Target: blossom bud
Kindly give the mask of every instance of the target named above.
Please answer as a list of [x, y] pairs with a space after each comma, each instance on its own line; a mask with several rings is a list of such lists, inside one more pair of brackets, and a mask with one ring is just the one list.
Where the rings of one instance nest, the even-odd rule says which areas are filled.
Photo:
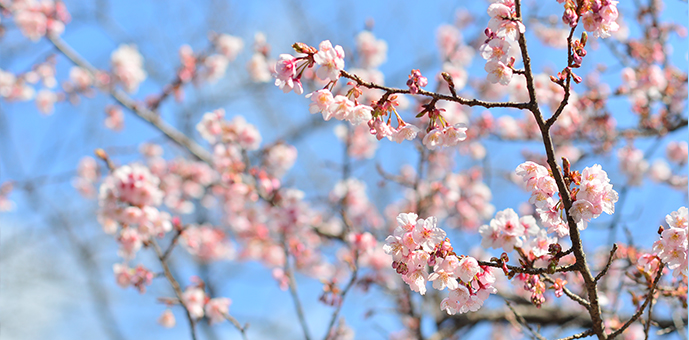
[[295, 42], [292, 46], [294, 50], [298, 53], [310, 54], [314, 54], [318, 52], [316, 49], [306, 44], [299, 42]]

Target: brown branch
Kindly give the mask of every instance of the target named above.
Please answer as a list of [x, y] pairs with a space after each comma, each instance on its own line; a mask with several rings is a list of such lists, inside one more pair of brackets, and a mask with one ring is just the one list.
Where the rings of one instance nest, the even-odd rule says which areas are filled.
[[[571, 72], [567, 72], [565, 84], [563, 87], [565, 92], [562, 100], [558, 107], [551, 117], [546, 121], [546, 128], [550, 128], [554, 124], [561, 114], [568, 103], [569, 98], [571, 94], [571, 80], [572, 76]], [[576, 26], [571, 28], [569, 35], [567, 39], [568, 47], [568, 67], [571, 67], [573, 63], [572, 48], [572, 39]]]
[[[544, 306], [538, 308], [530, 304], [513, 304], [513, 308], [530, 324], [536, 324], [542, 327], [557, 327], [570, 324], [572, 328], [591, 329], [593, 324], [587, 312], [570, 309], [566, 309], [561, 306]], [[437, 331], [450, 336], [444, 331], [447, 329], [454, 329], [458, 330], [468, 327], [473, 327], [482, 323], [508, 323], [513, 314], [509, 310], [501, 309], [489, 309], [486, 306], [478, 311], [470, 313], [448, 316], [441, 321], [442, 328]], [[654, 322], [659, 328], [676, 328], [672, 319], [655, 319]], [[623, 320], [631, 316], [619, 316]], [[685, 323], [687, 319], [682, 319]]]
[[[573, 252], [575, 256], [578, 270], [581, 274], [585, 284], [590, 304], [589, 313], [593, 323], [592, 329], [599, 339], [607, 339], [601, 314], [601, 309], [599, 304], [597, 286], [593, 276], [588, 266], [579, 231], [575, 222], [568, 212], [572, 205], [572, 200], [568, 189], [562, 175], [559, 167], [556, 162], [552, 139], [545, 121], [538, 105], [535, 90], [533, 74], [525, 36], [520, 34], [518, 40], [524, 64], [525, 74], [527, 82], [527, 88], [530, 100], [528, 104], [528, 108], [532, 113], [538, 124], [541, 132], [548, 162], [559, 190], [565, 210], [571, 238]], [[515, 0], [515, 7], [517, 20], [521, 20], [521, 0]]]
[[578, 339], [590, 336], [595, 334], [593, 330], [591, 329], [590, 329], [580, 333], [574, 335], [559, 339], [560, 340], [571, 340]]
[[595, 278], [594, 281], [597, 282], [606, 274], [610, 267], [614, 257], [616, 251], [617, 251], [618, 247], [616, 243], [615, 243], [610, 251], [609, 257], [607, 262], [604, 268], [599, 273]]
[[[576, 265], [572, 265], [564, 266], [557, 267], [552, 270], [548, 268], [526, 268], [517, 266], [507, 265], [506, 266], [509, 270], [518, 273], [523, 273], [532, 275], [536, 275], [549, 273], [564, 272], [570, 272], [576, 270]], [[492, 267], [499, 268], [503, 267], [502, 263], [494, 262], [478, 261], [479, 265]]]
[[[416, 94], [433, 98], [435, 100], [444, 100], [454, 102], [468, 106], [480, 106], [488, 108], [500, 107], [504, 107], [521, 109], [525, 109], [529, 107], [529, 103], [499, 102], [488, 102], [475, 99], [468, 99], [461, 97], [437, 93], [419, 89]], [[371, 82], [364, 81], [358, 76], [342, 70], [340, 72], [341, 76], [355, 81], [359, 85], [371, 89], [378, 89], [386, 91], [386, 95], [399, 93], [400, 94], [411, 94], [411, 90], [405, 89], [393, 88], [384, 86]]]

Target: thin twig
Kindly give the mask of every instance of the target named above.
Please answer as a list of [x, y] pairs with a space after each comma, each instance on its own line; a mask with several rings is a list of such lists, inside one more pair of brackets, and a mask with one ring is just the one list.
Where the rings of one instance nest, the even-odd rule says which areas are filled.
[[520, 324], [530, 331], [534, 337], [540, 340], [547, 340], [531, 327], [526, 321], [523, 316], [520, 315], [513, 307], [510, 301], [509, 300], [505, 300], [506, 304], [515, 316]]
[[595, 278], [594, 281], [597, 282], [606, 274], [610, 267], [614, 257], [616, 251], [617, 251], [618, 247], [616, 243], [614, 243], [612, 248], [610, 251], [608, 260], [604, 268], [599, 273]]
[[187, 228], [185, 227], [184, 227], [175, 234], [170, 243], [170, 244], [163, 254], [163, 260], [167, 260], [167, 259], [171, 253], [185, 229]]
[[163, 267], [164, 272], [165, 276], [170, 283], [180, 303], [184, 309], [188, 320], [190, 325], [192, 340], [197, 340], [196, 331], [196, 322], [192, 316], [183, 298], [183, 294], [179, 284], [173, 276], [166, 261], [160, 248], [155, 239], [151, 238], [150, 243]]
[[[576, 294], [572, 292], [572, 291], [565, 287], [563, 287], [563, 293], [569, 297], [569, 298], [578, 303], [582, 306], [587, 309], [587, 310], [591, 308], [590, 302]], [[545, 274], [541, 274], [544, 278], [544, 280], [550, 283], [554, 284], [556, 282], [551, 277]]]
[[284, 231], [282, 235], [283, 239], [282, 240], [285, 258], [284, 271], [285, 274], [288, 279], [289, 290], [293, 300], [299, 321], [301, 325], [304, 335], [305, 340], [311, 340], [308, 327], [302, 305], [300, 300], [298, 294], [296, 283], [293, 272], [289, 263], [289, 251]]
[[559, 339], [560, 340], [571, 340], [578, 339], [590, 336], [595, 334], [593, 330], [591, 329], [590, 329], [580, 333], [574, 335]]
[[[481, 106], [486, 108], [505, 107], [523, 109], [528, 108], [529, 104], [527, 103], [501, 102], [488, 102], [475, 99], [468, 99], [456, 96], [442, 94], [419, 89], [416, 94], [433, 98], [435, 100], [443, 100], [460, 103], [460, 104], [468, 106]], [[355, 81], [359, 85], [367, 88], [384, 90], [388, 94], [411, 94], [411, 90], [407, 89], [392, 88], [365, 81], [358, 76], [342, 70], [340, 72], [341, 76]]]
[[623, 326], [609, 335], [608, 338], [613, 339], [619, 335], [625, 330], [643, 314], [644, 310], [650, 303], [653, 298], [654, 292], [657, 285], [660, 279], [665, 264], [661, 263], [658, 268], [656, 276], [650, 288], [648, 296], [641, 307], [639, 309]]
[[350, 279], [347, 285], [343, 290], [341, 294], [341, 298], [333, 313], [325, 336], [325, 340], [329, 340], [334, 326], [341, 309], [344, 303], [344, 300], [347, 294], [353, 286], [357, 279], [358, 273], [358, 253], [355, 257], [352, 270], [352, 274]]
[[[576, 265], [559, 266], [551, 270], [550, 268], [526, 268], [517, 266], [507, 265], [506, 266], [509, 270], [518, 273], [523, 273], [533, 275], [561, 272], [567, 272], [576, 271], [577, 269]], [[503, 264], [496, 262], [478, 261], [479, 265], [492, 267], [499, 268], [503, 268]]]
[[228, 314], [224, 313], [223, 312], [223, 316], [239, 330], [244, 340], [248, 340], [247, 333], [246, 335], [246, 330], [249, 326], [249, 324], [246, 324], [243, 326], [239, 323], [237, 319]]

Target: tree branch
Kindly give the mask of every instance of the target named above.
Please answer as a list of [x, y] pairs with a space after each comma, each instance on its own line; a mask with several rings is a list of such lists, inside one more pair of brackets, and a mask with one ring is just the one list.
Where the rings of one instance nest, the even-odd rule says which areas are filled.
[[173, 276], [170, 270], [166, 260], [159, 246], [154, 238], [150, 238], [150, 243], [163, 267], [164, 273], [165, 276], [170, 283], [180, 303], [184, 309], [188, 320], [190, 325], [191, 333], [192, 340], [197, 340], [196, 331], [196, 322], [189, 311], [183, 298], [183, 294], [179, 284]]
[[[435, 100], [444, 100], [454, 102], [468, 106], [481, 106], [486, 108], [503, 107], [507, 107], [521, 109], [525, 109], [529, 107], [529, 103], [499, 102], [488, 102], [475, 99], [468, 99], [456, 96], [442, 94], [419, 89], [416, 94], [433, 98]], [[378, 89], [386, 91], [386, 93], [391, 94], [399, 93], [402, 94], [411, 94], [410, 90], [406, 89], [393, 88], [380, 85], [362, 80], [359, 76], [347, 72], [343, 70], [340, 72], [341, 76], [355, 81], [359, 85], [371, 89]]]
[[[111, 95], [115, 100], [135, 114], [155, 127], [173, 141], [179, 145], [185, 148], [195, 157], [200, 160], [212, 165], [212, 158], [211, 154], [199, 145], [179, 131], [164, 121], [159, 115], [136, 102], [122, 91], [112, 87], [108, 88], [104, 86], [100, 89]], [[94, 79], [99, 71], [74, 50], [58, 36], [48, 34], [47, 38], [58, 50], [75, 64], [87, 70]]]

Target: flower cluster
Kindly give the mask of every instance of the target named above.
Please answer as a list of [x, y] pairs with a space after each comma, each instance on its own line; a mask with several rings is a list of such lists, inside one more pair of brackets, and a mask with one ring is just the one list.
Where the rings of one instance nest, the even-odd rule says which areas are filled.
[[613, 189], [606, 172], [597, 164], [593, 166], [585, 168], [581, 174], [581, 180], [579, 184], [579, 189], [572, 197], [574, 201], [569, 211], [569, 213], [577, 223], [577, 227], [582, 230], [586, 228], [588, 221], [599, 216], [603, 211], [611, 216], [614, 212], [614, 205], [618, 200], [618, 193]]
[[120, 246], [119, 255], [127, 259], [133, 258], [144, 242], [155, 236], [161, 236], [172, 230], [171, 218], [168, 213], [159, 211], [156, 207], [162, 203], [163, 193], [159, 188], [160, 180], [150, 172], [148, 168], [140, 164], [133, 164], [120, 167], [113, 171], [104, 181], [100, 188], [99, 201], [100, 208], [98, 216], [100, 222], [107, 233], [113, 234], [117, 232], [118, 224], [122, 226], [118, 235]]
[[[614, 214], [614, 204], [618, 199], [618, 193], [613, 190], [606, 172], [597, 164], [593, 166], [585, 168], [581, 174], [574, 172], [567, 174], [569, 180], [580, 187], [572, 190], [573, 203], [569, 213], [577, 223], [579, 229], [585, 229], [590, 220], [597, 217], [603, 212]], [[517, 167], [516, 174], [522, 177], [528, 191], [533, 192], [529, 202], [535, 205], [543, 224], [548, 228], [548, 232], [555, 232], [561, 237], [569, 233], [567, 225], [564, 221], [560, 211], [563, 207], [560, 200], [555, 195], [559, 193], [554, 179], [546, 168], [531, 161], [527, 161]]]
[[307, 95], [307, 98], [311, 98], [312, 102], [309, 109], [311, 113], [315, 113], [319, 112], [323, 115], [323, 119], [327, 121], [332, 118], [349, 121], [353, 125], [359, 125], [368, 122], [372, 119], [372, 114], [373, 108], [369, 106], [359, 104], [355, 101], [351, 100], [346, 96], [342, 95], [338, 95], [334, 96], [328, 89], [323, 89], [314, 92]]
[[100, 177], [99, 170], [96, 160], [92, 157], [82, 157], [77, 168], [77, 176], [72, 180], [72, 184], [82, 196], [89, 198], [94, 197], [96, 193], [96, 189], [95, 185], [99, 178]]
[[147, 75], [143, 68], [143, 57], [138, 51], [135, 45], [130, 45], [122, 44], [111, 55], [112, 72], [115, 79], [119, 81], [125, 90], [130, 93], [133, 93], [137, 91], [140, 84], [142, 82], [146, 79]]
[[538, 226], [535, 218], [529, 215], [520, 218], [515, 211], [509, 208], [498, 212], [488, 225], [484, 225], [479, 228], [479, 232], [483, 238], [481, 244], [483, 248], [502, 249], [509, 252], [517, 248], [532, 261], [539, 259], [544, 259], [549, 254], [551, 245], [558, 244], [558, 238], [548, 236], [546, 230], [542, 229]]
[[413, 94], [417, 94], [419, 90], [419, 88], [424, 87], [428, 85], [428, 80], [426, 77], [422, 76], [421, 72], [417, 69], [411, 71], [411, 74], [407, 82], [407, 85], [410, 89], [410, 93]]
[[606, 38], [611, 36], [611, 33], [617, 32], [620, 27], [616, 21], [619, 14], [616, 6], [619, 1], [609, 0], [589, 0], [582, 9], [580, 19], [584, 26], [585, 31], [592, 32], [594, 37]]
[[34, 41], [38, 40], [47, 34], [60, 35], [64, 30], [66, 24], [71, 20], [71, 17], [62, 1], [47, 0], [41, 1], [29, 0], [31, 1], [16, 1], [10, 2], [8, 9], [13, 13], [14, 17], [15, 23], [26, 37]]
[[306, 56], [295, 57], [289, 54], [281, 54], [275, 66], [275, 70], [274, 77], [276, 78], [275, 85], [278, 86], [286, 93], [293, 90], [298, 94], [303, 94], [303, 89], [301, 79], [305, 70], [312, 68], [315, 64], [319, 66], [316, 72], [316, 76], [322, 80], [327, 80], [334, 82], [338, 80], [340, 75], [340, 71], [344, 69], [344, 51], [342, 47], [337, 44], [334, 48], [329, 40], [320, 42], [318, 50], [304, 44], [297, 43], [293, 46], [298, 53], [305, 53]]
[[661, 232], [661, 238], [654, 243], [653, 250], [662, 261], [667, 265], [669, 269], [673, 270], [673, 276], [677, 276], [682, 275], [687, 276], [687, 264], [688, 258], [687, 254], [688, 244], [687, 237], [689, 234], [688, 226], [689, 214], [687, 207], [682, 207], [666, 216], [666, 221], [669, 227]]
[[146, 286], [150, 285], [154, 276], [154, 274], [141, 265], [139, 265], [135, 268], [130, 268], [125, 264], [113, 264], [113, 270], [117, 284], [122, 288], [126, 288], [133, 285], [142, 295], [146, 290]]
[[464, 141], [467, 137], [466, 130], [467, 132], [467, 127], [463, 124], [460, 123], [453, 126], [449, 125], [443, 127], [441, 126], [437, 126], [427, 132], [423, 139], [423, 143], [430, 151], [441, 147], [447, 147], [456, 146], [460, 141]]
[[182, 293], [182, 300], [191, 317], [195, 319], [198, 319], [206, 316], [211, 324], [221, 322], [225, 320], [229, 314], [229, 307], [231, 303], [231, 300], [227, 298], [216, 298], [210, 299], [201, 287], [197, 286], [190, 286]]
[[[433, 288], [440, 290], [449, 289], [449, 296], [441, 301], [440, 308], [449, 314], [464, 313], [478, 310], [489, 295], [497, 290], [491, 285], [496, 281], [489, 267], [481, 266], [475, 258], [468, 256], [456, 255], [444, 231], [436, 226], [437, 220], [434, 216], [427, 219], [419, 219], [415, 213], [403, 213], [398, 215], [397, 220], [398, 225], [392, 234], [386, 238], [385, 252], [393, 257], [392, 266], [401, 276], [411, 289], [424, 295], [426, 291], [426, 282], [433, 281]], [[433, 267], [433, 272], [429, 275], [425, 266]]]
[[386, 61], [387, 48], [387, 44], [384, 40], [376, 39], [372, 32], [368, 31], [361, 31], [356, 38], [356, 42], [358, 54], [360, 58], [359, 63], [360, 67], [367, 68], [365, 69], [376, 68]]
[[554, 179], [546, 168], [534, 162], [528, 161], [516, 167], [516, 175], [521, 176], [526, 186], [526, 190], [533, 192], [528, 203], [534, 204], [541, 220], [547, 228], [548, 233], [555, 232], [561, 237], [570, 234], [567, 225], [563, 220], [560, 213], [559, 202], [555, 195], [559, 193]]
[[234, 256], [234, 250], [231, 244], [225, 239], [225, 233], [218, 229], [206, 225], [198, 226], [192, 225], [185, 228], [181, 235], [181, 243], [186, 250], [191, 254], [195, 256], [201, 261], [206, 263], [224, 259], [232, 259]]
[[260, 134], [254, 125], [247, 123], [243, 116], [236, 116], [229, 122], [224, 120], [225, 113], [224, 109], [218, 109], [205, 114], [202, 119], [196, 127], [203, 138], [212, 144], [223, 143], [227, 143], [234, 144], [246, 150], [256, 150], [259, 148], [262, 138]]
[[520, 34], [525, 33], [525, 27], [519, 18], [516, 18], [514, 3], [510, 1], [503, 1], [494, 3], [489, 6], [487, 11], [491, 18], [485, 31], [487, 38], [480, 50], [482, 57], [487, 60], [485, 69], [488, 73], [488, 80], [492, 83], [499, 83], [503, 85], [508, 85], [512, 79], [513, 71], [513, 66], [516, 59], [516, 44]]

